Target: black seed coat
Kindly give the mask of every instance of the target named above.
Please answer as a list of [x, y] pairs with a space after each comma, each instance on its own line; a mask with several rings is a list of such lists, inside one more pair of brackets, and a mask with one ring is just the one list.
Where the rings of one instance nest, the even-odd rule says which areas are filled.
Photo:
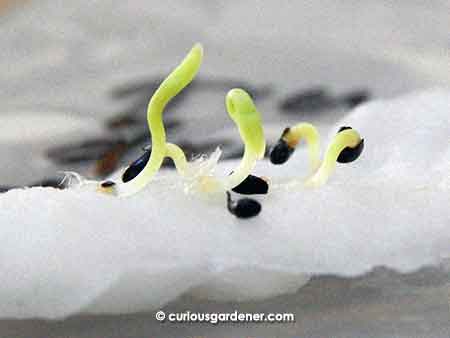
[[246, 195], [259, 194], [267, 194], [268, 192], [269, 186], [267, 182], [261, 178], [257, 176], [251, 175], [249, 175], [246, 179], [237, 186], [231, 190], [237, 193]]
[[355, 161], [361, 154], [364, 148], [364, 139], [362, 139], [359, 144], [355, 147], [354, 148], [348, 147], [344, 148], [339, 155], [337, 159], [337, 162], [342, 163], [349, 163]]
[[229, 192], [227, 192], [227, 207], [230, 212], [234, 215], [239, 218], [250, 218], [256, 216], [260, 213], [261, 209], [261, 204], [257, 201], [253, 199], [247, 198], [243, 198], [236, 201], [236, 202], [232, 200]]
[[125, 171], [122, 176], [122, 181], [125, 182], [131, 181], [134, 178], [142, 171], [148, 162], [150, 157], [151, 151], [152, 150], [146, 150], [143, 155], [142, 155], [129, 166]]
[[283, 139], [279, 139], [278, 141], [272, 149], [270, 153], [270, 160], [272, 164], [278, 165], [283, 164], [288, 161], [288, 160], [294, 151], [295, 149], [289, 146]]

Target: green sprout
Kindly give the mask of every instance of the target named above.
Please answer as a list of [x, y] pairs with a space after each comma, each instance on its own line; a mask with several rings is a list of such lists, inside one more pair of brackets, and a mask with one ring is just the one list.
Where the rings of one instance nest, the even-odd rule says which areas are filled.
[[320, 162], [320, 137], [316, 128], [312, 125], [308, 123], [300, 123], [295, 126], [286, 128], [278, 141], [271, 151], [270, 156], [270, 160], [273, 164], [278, 165], [285, 163], [290, 157], [294, 151], [297, 145], [302, 138], [306, 140], [308, 147], [311, 174], [304, 184], [306, 186], [313, 187], [317, 187], [325, 184], [336, 166], [336, 162], [343, 163], [348, 163], [357, 159], [360, 155], [364, 147], [364, 143], [357, 132], [350, 127], [342, 127], [333, 139], [324, 156], [324, 160]]
[[181, 175], [184, 175], [186, 171], [188, 164], [186, 157], [183, 151], [178, 145], [171, 143], [166, 143], [166, 157], [167, 157], [171, 158], [174, 163], [177, 170]]
[[305, 183], [306, 186], [313, 187], [318, 187], [324, 185], [336, 167], [336, 162], [346, 163], [356, 160], [362, 152], [364, 141], [356, 130], [348, 127], [345, 127], [335, 135], [328, 148], [324, 156], [323, 162], [314, 175], [311, 176]]
[[307, 142], [310, 166], [311, 173], [315, 172], [320, 165], [320, 136], [316, 128], [312, 124], [303, 122], [291, 127], [289, 127], [284, 130], [280, 138], [272, 150], [270, 155], [270, 159], [273, 164], [282, 164], [286, 162], [294, 151], [299, 142], [303, 139]]
[[243, 157], [238, 167], [234, 170], [232, 174], [226, 177], [222, 185], [224, 190], [229, 190], [235, 187], [245, 180], [249, 176], [255, 165], [257, 160], [264, 158], [266, 144], [260, 115], [250, 95], [242, 89], [235, 88], [229, 91], [226, 97], [226, 107], [230, 117], [238, 127], [241, 138], [245, 146]]
[[[164, 109], [168, 102], [189, 84], [198, 72], [203, 56], [203, 50], [201, 44], [196, 44], [177, 68], [170, 73], [153, 95], [148, 105], [147, 118], [152, 140], [151, 153], [144, 156], [134, 162], [127, 170], [130, 175], [122, 175], [122, 182], [105, 181], [100, 184], [99, 191], [110, 193], [120, 196], [127, 196], [137, 193], [149, 183], [160, 168], [165, 157], [172, 158], [178, 172], [203, 192], [212, 193], [232, 190], [245, 181], [247, 185], [255, 180], [248, 180], [258, 160], [264, 157], [266, 145], [262, 124], [261, 116], [249, 94], [242, 89], [238, 88], [233, 89], [228, 92], [225, 99], [226, 108], [230, 117], [238, 128], [240, 136], [245, 146], [243, 157], [237, 168], [229, 175], [222, 179], [218, 179], [208, 173], [204, 173], [195, 166], [190, 166], [182, 149], [175, 144], [166, 142], [166, 136], [162, 116]], [[303, 185], [316, 187], [325, 184], [335, 167], [337, 162], [346, 163], [356, 160], [363, 150], [364, 143], [357, 132], [349, 127], [342, 127], [332, 141], [326, 152], [322, 163], [320, 159], [320, 137], [316, 128], [311, 124], [303, 122], [285, 130], [270, 154], [270, 159], [273, 164], [281, 164], [286, 162], [294, 151], [298, 143], [303, 139], [307, 142], [311, 174]]]
[[165, 157], [168, 156], [172, 157], [178, 169], [184, 169], [186, 161], [184, 154], [178, 146], [172, 144], [166, 145], [166, 136], [162, 116], [165, 107], [171, 99], [175, 96], [191, 82], [197, 73], [201, 64], [203, 56], [203, 47], [196, 43], [178, 67], [173, 70], [161, 84], [152, 97], [148, 106], [147, 115], [148, 125], [151, 133], [152, 145], [152, 150], [149, 161], [140, 173], [133, 179], [127, 182], [122, 182], [114, 185], [104, 182], [100, 185], [99, 190], [108, 193], [114, 193], [120, 196], [126, 196], [131, 195], [140, 191], [149, 183], [160, 168]]
[[300, 123], [289, 129], [290, 131], [285, 137], [288, 144], [292, 144], [295, 146], [302, 138], [306, 141], [308, 148], [308, 152], [311, 172], [314, 172], [320, 165], [320, 136], [316, 128], [312, 124], [308, 123]]

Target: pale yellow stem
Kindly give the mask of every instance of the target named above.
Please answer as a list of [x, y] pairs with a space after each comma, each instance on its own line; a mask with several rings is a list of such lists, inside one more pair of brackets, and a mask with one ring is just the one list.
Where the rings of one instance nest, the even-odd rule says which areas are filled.
[[[166, 154], [166, 136], [162, 116], [164, 109], [170, 100], [175, 96], [193, 80], [199, 69], [203, 58], [203, 49], [200, 44], [196, 44], [185, 58], [161, 84], [152, 97], [149, 103], [147, 113], [148, 125], [151, 133], [152, 141], [152, 150], [149, 161], [142, 171], [134, 178], [128, 182], [116, 184], [115, 191], [119, 196], [128, 196], [136, 193], [145, 187], [151, 180], [160, 168]], [[177, 158], [180, 156], [178, 150], [175, 150]]]
[[233, 172], [233, 173], [225, 178], [222, 184], [224, 190], [230, 190], [238, 185], [246, 179], [250, 174], [254, 168], [256, 164], [258, 158], [258, 154], [250, 150], [249, 147], [245, 147], [244, 154], [242, 159], [239, 165]]
[[166, 156], [171, 158], [174, 163], [176, 168], [179, 173], [179, 174], [184, 175], [187, 168], [188, 163], [186, 159], [186, 157], [183, 151], [178, 145], [171, 143], [166, 143]]
[[305, 182], [305, 186], [316, 187], [321, 186], [326, 183], [328, 179], [334, 170], [336, 165], [336, 161], [340, 153], [347, 147], [353, 148], [357, 146], [361, 141], [359, 134], [353, 129], [349, 129], [340, 132], [335, 135], [326, 152], [322, 163], [316, 173]]
[[301, 139], [305, 140], [307, 144], [311, 172], [315, 172], [319, 168], [320, 164], [320, 136], [316, 128], [311, 124], [302, 122], [290, 128], [288, 133], [283, 136], [284, 139], [291, 148], [295, 147]]

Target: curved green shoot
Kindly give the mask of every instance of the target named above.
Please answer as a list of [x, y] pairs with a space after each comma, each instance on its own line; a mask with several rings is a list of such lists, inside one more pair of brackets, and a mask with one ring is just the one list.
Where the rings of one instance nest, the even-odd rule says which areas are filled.
[[283, 136], [283, 138], [290, 148], [295, 148], [302, 138], [306, 141], [308, 148], [308, 152], [310, 167], [311, 172], [315, 172], [319, 168], [320, 164], [320, 136], [316, 128], [312, 124], [308, 123], [302, 122], [290, 128], [288, 132]]
[[[152, 97], [149, 103], [147, 113], [147, 118], [152, 140], [152, 150], [150, 158], [147, 164], [144, 168], [134, 179], [124, 183], [117, 184], [115, 188], [115, 193], [120, 196], [126, 196], [131, 195], [141, 190], [149, 183], [160, 168], [167, 153], [165, 128], [163, 123], [162, 114], [166, 105], [175, 96], [191, 82], [199, 70], [203, 57], [203, 49], [200, 44], [196, 44], [184, 59], [179, 66], [174, 69], [161, 84]], [[169, 153], [174, 152], [176, 158], [181, 159], [181, 149], [174, 149], [173, 146], [169, 146]]]
[[248, 93], [241, 89], [236, 88], [229, 91], [226, 97], [226, 108], [231, 118], [236, 124], [239, 130], [240, 135], [245, 145], [244, 155], [238, 167], [223, 181], [223, 187], [226, 191], [232, 189], [246, 179], [253, 169], [258, 159], [263, 159], [266, 145], [262, 124], [261, 117], [252, 99]]
[[328, 179], [334, 170], [336, 166], [336, 162], [340, 154], [344, 149], [348, 147], [353, 148], [357, 146], [361, 142], [361, 138], [358, 132], [353, 129], [347, 129], [340, 132], [335, 135], [326, 152], [324, 156], [324, 159], [321, 165], [314, 175], [309, 178], [305, 183], [306, 186], [313, 187], [317, 187], [321, 186], [326, 183]]

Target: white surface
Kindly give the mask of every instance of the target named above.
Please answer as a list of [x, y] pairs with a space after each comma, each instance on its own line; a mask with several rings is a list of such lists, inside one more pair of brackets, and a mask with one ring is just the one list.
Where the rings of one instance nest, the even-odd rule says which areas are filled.
[[[352, 164], [339, 166], [336, 174], [327, 185], [317, 190], [301, 189], [294, 191], [277, 190], [262, 199], [263, 211], [258, 217], [248, 220], [238, 220], [225, 209], [225, 195], [207, 202], [198, 196], [185, 196], [173, 171], [162, 175], [142, 193], [126, 199], [120, 199], [95, 193], [91, 186], [62, 190], [38, 188], [11, 191], [0, 196], [0, 223], [3, 227], [0, 238], [1, 260], [5, 265], [0, 284], [0, 317], [35, 317], [60, 318], [77, 313], [124, 313], [156, 309], [194, 288], [194, 295], [219, 300], [255, 300], [294, 291], [305, 283], [310, 275], [334, 274], [342, 276], [358, 276], [381, 264], [405, 273], [427, 265], [437, 265], [450, 256], [450, 214], [448, 208], [449, 188], [440, 183], [449, 177], [450, 160], [442, 155], [450, 148], [448, 143], [434, 143], [448, 135], [446, 122], [450, 103], [450, 92], [436, 91], [368, 105], [354, 111], [342, 124], [350, 123], [360, 131], [366, 141], [366, 148], [361, 158]], [[266, 162], [261, 163], [256, 173], [271, 177], [272, 182], [299, 174], [306, 160], [301, 151], [281, 169]], [[411, 148], [415, 150], [415, 169], [421, 169], [420, 175], [409, 166]], [[218, 166], [217, 171], [228, 172], [233, 163]], [[433, 137], [423, 137], [416, 129], [422, 130]], [[378, 124], [384, 129], [366, 127]]]

